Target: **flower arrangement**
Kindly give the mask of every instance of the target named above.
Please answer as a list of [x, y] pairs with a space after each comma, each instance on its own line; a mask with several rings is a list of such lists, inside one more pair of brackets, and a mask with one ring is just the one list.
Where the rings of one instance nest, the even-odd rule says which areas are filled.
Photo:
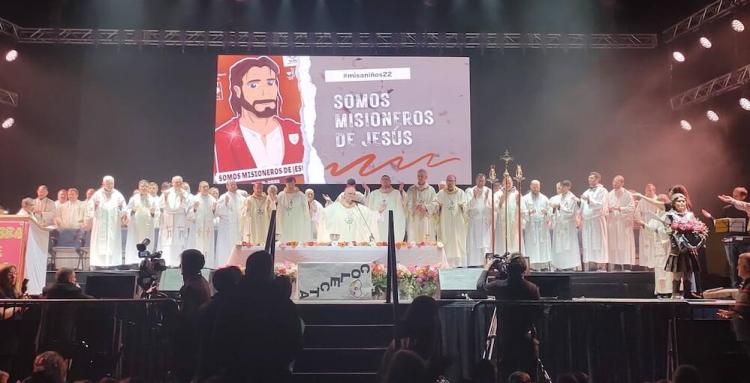
[[[438, 267], [434, 266], [406, 266], [398, 263], [396, 272], [399, 283], [399, 294], [401, 298], [407, 299], [422, 295], [434, 296], [438, 291], [439, 284]], [[373, 288], [373, 296], [378, 297], [384, 297], [387, 282], [386, 277], [386, 268], [383, 264], [377, 263], [373, 263], [371, 268]]]
[[676, 219], [671, 223], [670, 228], [673, 233], [684, 234], [694, 234], [704, 236], [708, 235], [708, 227], [702, 221], [694, 219], [680, 217]]
[[274, 263], [274, 274], [277, 276], [288, 276], [292, 281], [296, 281], [297, 275], [297, 265], [290, 262], [286, 261], [282, 263]]

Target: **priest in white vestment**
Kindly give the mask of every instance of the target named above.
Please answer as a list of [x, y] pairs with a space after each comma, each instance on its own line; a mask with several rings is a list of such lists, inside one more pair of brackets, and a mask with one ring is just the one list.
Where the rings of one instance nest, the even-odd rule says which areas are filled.
[[[671, 248], [669, 229], [665, 224], [666, 220], [666, 211], [657, 205], [641, 200], [638, 204], [637, 208], [638, 223], [642, 226], [641, 231], [641, 241], [645, 241], [649, 244], [645, 251], [650, 258], [648, 260], [653, 266], [655, 282], [654, 295], [671, 295], [673, 290], [672, 283], [673, 277], [672, 273], [665, 270], [665, 266], [670, 253], [670, 246]], [[646, 188], [645, 196], [649, 198], [654, 198], [659, 200], [664, 203], [669, 203], [669, 198], [663, 194], [657, 197], [655, 194], [655, 187], [649, 183]], [[647, 266], [642, 261], [641, 266]]]
[[126, 213], [129, 218], [128, 223], [127, 236], [125, 252], [125, 264], [132, 264], [139, 263], [138, 252], [136, 245], [142, 243], [146, 237], [151, 241], [150, 251], [153, 251], [155, 229], [154, 225], [159, 211], [158, 206], [158, 201], [151, 196], [148, 189], [148, 182], [142, 179], [138, 184], [138, 193], [131, 197], [126, 208]]
[[188, 232], [187, 212], [190, 205], [191, 197], [183, 187], [183, 179], [179, 176], [172, 177], [172, 187], [162, 193], [161, 203], [162, 211], [158, 245], [163, 253], [162, 256], [168, 266], [176, 266], [180, 265], [180, 254], [187, 248]]
[[60, 189], [57, 194], [57, 199], [54, 201], [55, 209], [59, 209], [62, 206], [68, 201], [67, 194], [67, 189]]
[[537, 180], [530, 181], [530, 192], [523, 196], [522, 200], [524, 215], [524, 241], [525, 251], [524, 255], [528, 257], [531, 268], [535, 270], [549, 270], [552, 250], [551, 245], [550, 225], [551, 219], [551, 211], [548, 198], [541, 191], [541, 183]]
[[192, 202], [188, 210], [188, 219], [191, 224], [187, 248], [193, 248], [202, 252], [205, 257], [205, 267], [214, 269], [222, 265], [216, 256], [215, 247], [214, 225], [215, 211], [217, 207], [217, 200], [209, 194], [210, 185], [205, 181], [201, 181], [198, 186], [198, 193], [192, 198]]
[[520, 202], [520, 194], [517, 189], [513, 186], [513, 179], [506, 173], [503, 178], [503, 187], [498, 191], [494, 193], [496, 231], [495, 234], [495, 254], [501, 254], [523, 252], [523, 244], [519, 234], [520, 230], [519, 219], [521, 219], [523, 211], [519, 215], [519, 207], [523, 210], [523, 205], [519, 206]]
[[240, 224], [241, 213], [245, 203], [244, 198], [238, 191], [238, 187], [235, 181], [228, 181], [226, 184], [227, 191], [221, 195], [218, 201], [215, 213], [219, 219], [218, 224], [218, 233], [216, 247], [216, 257], [218, 264], [224, 265], [237, 245], [242, 242], [242, 236]]
[[476, 266], [483, 266], [486, 262], [486, 254], [491, 252], [492, 192], [490, 188], [486, 186], [486, 176], [480, 172], [475, 178], [475, 185], [466, 189], [465, 193], [467, 200], [467, 223], [466, 256], [462, 265], [463, 267]]
[[356, 191], [353, 186], [347, 186], [341, 198], [333, 203], [328, 196], [324, 195], [326, 202], [326, 206], [324, 210], [326, 226], [326, 229], [329, 234], [339, 234], [338, 242], [372, 242], [371, 233], [377, 229], [378, 222], [380, 218], [379, 214], [366, 206], [357, 202], [357, 198]]
[[291, 241], [302, 242], [312, 241], [312, 224], [309, 207], [304, 193], [297, 188], [295, 178], [287, 176], [286, 181], [285, 189], [277, 195], [277, 232], [279, 235], [279, 241], [283, 243]]
[[435, 215], [437, 208], [435, 201], [437, 194], [432, 186], [427, 183], [427, 179], [428, 175], [426, 170], [420, 169], [417, 173], [417, 183], [408, 188], [406, 195], [407, 235], [408, 242], [432, 242], [436, 241], [436, 222]]
[[90, 249], [90, 266], [112, 266], [122, 264], [122, 225], [128, 219], [125, 214], [126, 202], [124, 196], [114, 188], [114, 178], [110, 176], [104, 176], [102, 186], [92, 197], [93, 214], [92, 219], [92, 229]]
[[313, 241], [322, 242], [328, 242], [330, 237], [327, 231], [325, 219], [324, 206], [315, 199], [315, 193], [313, 189], [306, 189], [305, 192], [312, 222], [313, 237]]
[[82, 230], [84, 226], [87, 211], [85, 203], [78, 199], [79, 195], [78, 189], [70, 188], [68, 191], [68, 195], [67, 202], [58, 208], [55, 216], [56, 226], [62, 230]]
[[[639, 265], [644, 266], [650, 269], [663, 268], [664, 264], [659, 264], [655, 263], [655, 258], [657, 254], [661, 254], [663, 245], [658, 232], [646, 228], [651, 223], [662, 223], [660, 218], [664, 210], [660, 206], [646, 202], [640, 203], [636, 204], [634, 219], [641, 229], [639, 232]], [[645, 186], [644, 195], [649, 198], [653, 199], [657, 198], [655, 185], [649, 183]]]
[[552, 242], [553, 244], [551, 258], [552, 267], [556, 270], [567, 270], [574, 269], [581, 266], [581, 253], [578, 235], [577, 218], [579, 213], [579, 209], [578, 205], [580, 200], [570, 191], [572, 185], [569, 180], [565, 180], [560, 183], [558, 195], [550, 199], [550, 206], [553, 212], [553, 231]]
[[581, 228], [583, 260], [586, 265], [587, 270], [606, 270], [609, 261], [608, 248], [606, 215], [607, 209], [607, 189], [601, 185], [601, 175], [597, 172], [591, 172], [588, 178], [589, 188], [581, 196]]
[[394, 237], [396, 241], [402, 241], [405, 239], [406, 223], [406, 217], [404, 205], [403, 190], [403, 183], [397, 190], [392, 187], [390, 176], [384, 174], [381, 178], [381, 187], [369, 193], [367, 199], [367, 205], [371, 210], [376, 212], [381, 215], [377, 228], [374, 234], [377, 241], [387, 241], [388, 237], [388, 215], [389, 210], [393, 210], [394, 224]]
[[[367, 197], [369, 193], [369, 187], [367, 184], [363, 184], [363, 187], [366, 193], [362, 193], [356, 190], [356, 180], [352, 178], [348, 178], [345, 185], [345, 189], [352, 186], [355, 190], [355, 196], [354, 201], [361, 204], [367, 204]], [[336, 201], [340, 201], [344, 195], [343, 191], [337, 196]]]
[[269, 198], [263, 191], [263, 183], [256, 181], [253, 185], [253, 191], [245, 200], [242, 214], [243, 234], [243, 241], [253, 244], [260, 244], [266, 242], [270, 218], [271, 206]]
[[448, 175], [446, 179], [446, 188], [438, 192], [436, 197], [436, 201], [439, 207], [440, 226], [439, 235], [442, 242], [449, 267], [458, 267], [464, 265], [466, 254], [467, 222], [467, 204], [468, 200], [464, 191], [456, 186], [456, 177], [453, 175]]
[[45, 185], [40, 185], [37, 189], [37, 197], [35, 200], [34, 215], [40, 224], [45, 227], [54, 225], [55, 213], [55, 202], [48, 198], [48, 187]]
[[612, 182], [613, 188], [607, 195], [607, 231], [609, 263], [613, 265], [615, 269], [629, 269], [636, 263], [634, 231], [633, 220], [635, 208], [635, 203], [633, 197], [629, 191], [624, 188], [625, 181], [623, 176], [619, 175], [614, 177]]

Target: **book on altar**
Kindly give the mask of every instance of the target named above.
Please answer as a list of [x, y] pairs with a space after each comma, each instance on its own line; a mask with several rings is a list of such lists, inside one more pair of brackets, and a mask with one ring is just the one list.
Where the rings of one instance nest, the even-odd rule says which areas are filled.
[[733, 232], [738, 233], [747, 231], [747, 223], [746, 219], [742, 218], [722, 218], [716, 219], [714, 221], [715, 232], [720, 233], [724, 233]]

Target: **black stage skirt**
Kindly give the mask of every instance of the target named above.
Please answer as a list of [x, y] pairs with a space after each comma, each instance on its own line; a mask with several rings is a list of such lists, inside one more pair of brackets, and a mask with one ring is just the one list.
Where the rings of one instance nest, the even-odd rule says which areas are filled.
[[688, 251], [684, 251], [677, 254], [673, 253], [669, 255], [664, 270], [670, 272], [687, 272], [700, 273], [700, 265], [697, 257]]

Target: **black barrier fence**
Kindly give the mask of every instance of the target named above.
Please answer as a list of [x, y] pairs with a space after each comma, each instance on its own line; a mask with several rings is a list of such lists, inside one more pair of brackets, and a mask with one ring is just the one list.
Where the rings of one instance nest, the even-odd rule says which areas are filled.
[[176, 301], [168, 299], [148, 300], [124, 300], [0, 300], [0, 369], [11, 373], [11, 382], [28, 376], [31, 372], [34, 355], [44, 351], [57, 351], [70, 361], [69, 380], [86, 379], [98, 379], [105, 376], [120, 377], [139, 377], [149, 382], [166, 381], [171, 362], [174, 323], [177, 319], [178, 307]]
[[[563, 373], [586, 372], [593, 382], [651, 382], [668, 377], [678, 364], [692, 364], [699, 368], [706, 382], [747, 382], [750, 374], [745, 367], [749, 361], [734, 337], [729, 321], [717, 319], [715, 314], [718, 308], [727, 308], [727, 303], [713, 302], [690, 303], [685, 301], [657, 300], [602, 300], [572, 301], [464, 301], [442, 304], [441, 315], [444, 326], [444, 347], [454, 360], [450, 376], [457, 381], [470, 377], [485, 348], [488, 328], [495, 306], [499, 318], [511, 318], [528, 309], [538, 310], [536, 325], [541, 360], [553, 378]], [[497, 334], [499, 343], [507, 335], [500, 319]]]

